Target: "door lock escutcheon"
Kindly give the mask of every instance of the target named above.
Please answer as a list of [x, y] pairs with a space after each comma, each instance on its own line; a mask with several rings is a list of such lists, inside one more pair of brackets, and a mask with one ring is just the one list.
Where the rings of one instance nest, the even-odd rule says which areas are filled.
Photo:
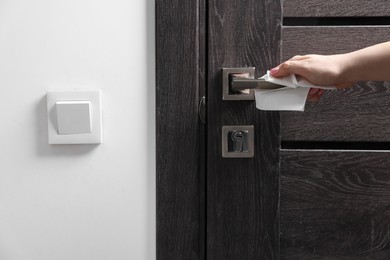
[[227, 158], [250, 158], [254, 157], [254, 126], [222, 126], [222, 157]]

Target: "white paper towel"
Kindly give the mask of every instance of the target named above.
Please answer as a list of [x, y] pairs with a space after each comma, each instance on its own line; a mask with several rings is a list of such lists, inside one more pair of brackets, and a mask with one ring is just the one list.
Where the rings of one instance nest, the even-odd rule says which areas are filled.
[[[304, 109], [308, 93], [310, 88], [331, 89], [337, 89], [333, 86], [318, 86], [311, 83], [300, 77], [296, 77], [296, 75], [290, 75], [286, 77], [280, 78], [276, 78], [270, 75], [270, 71], [266, 71], [268, 72], [262, 77], [265, 81], [276, 84], [274, 89], [255, 89], [255, 95], [256, 105], [257, 109], [263, 110], [276, 111], [304, 111]], [[283, 89], [276, 85], [278, 85], [286, 86]]]

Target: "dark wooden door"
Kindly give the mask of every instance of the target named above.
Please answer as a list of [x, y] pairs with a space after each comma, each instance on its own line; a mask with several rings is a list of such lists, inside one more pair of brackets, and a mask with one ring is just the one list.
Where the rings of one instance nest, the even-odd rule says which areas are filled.
[[[336, 0], [216, 0], [181, 1], [156, 0], [157, 44], [157, 259], [210, 259], [214, 260], [249, 259], [390, 259], [390, 132], [390, 85], [385, 82], [362, 82], [350, 89], [326, 93], [319, 103], [307, 104], [305, 112], [267, 112], [256, 110], [254, 101], [222, 101], [222, 67], [256, 67], [256, 76], [261, 76], [268, 69], [293, 55], [310, 53], [329, 54], [345, 52], [390, 39], [390, 3], [386, 0], [365, 1], [355, 0], [342, 3]], [[222, 126], [253, 125], [255, 130], [254, 141], [255, 156], [251, 158], [222, 158]], [[201, 102], [203, 95], [206, 99], [205, 122]]]

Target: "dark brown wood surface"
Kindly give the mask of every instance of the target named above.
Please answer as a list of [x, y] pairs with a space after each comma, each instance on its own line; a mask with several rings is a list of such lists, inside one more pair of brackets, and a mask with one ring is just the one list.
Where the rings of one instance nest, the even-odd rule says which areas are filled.
[[286, 17], [331, 17], [336, 16], [340, 17], [357, 16], [390, 16], [390, 2], [387, 0], [351, 0], [347, 1], [333, 0], [323, 1], [325, 0], [284, 0], [283, 5], [283, 15]]
[[202, 58], [200, 52], [202, 29], [199, 23], [200, 1], [175, 1], [156, 0], [156, 7], [156, 98], [156, 118], [157, 134], [156, 138], [157, 156], [156, 160], [157, 180], [157, 259], [162, 260], [204, 259], [204, 224], [202, 218], [203, 208], [205, 203], [202, 197], [201, 187], [203, 183], [200, 153], [202, 129], [198, 119], [198, 109], [199, 95], [202, 91], [202, 81], [200, 75], [204, 66], [201, 62]]
[[[327, 141], [390, 141], [390, 84], [386, 82], [358, 82], [353, 88], [335, 91], [327, 91], [319, 103], [306, 103], [305, 112], [286, 112], [281, 114], [282, 140]], [[351, 27], [346, 26], [344, 27], [283, 27], [283, 36], [282, 59], [286, 60], [294, 55], [314, 53], [319, 54], [335, 54], [348, 52], [384, 41], [390, 40], [390, 26]]]
[[286, 60], [298, 54], [308, 54], [312, 53], [319, 54], [335, 54], [349, 52], [375, 44], [390, 40], [390, 26], [284, 26], [282, 32], [283, 45], [282, 48], [282, 60]]
[[[281, 4], [278, 0], [268, 1], [246, 0], [237, 1], [213, 0], [209, 1], [209, 23], [208, 118], [208, 123], [207, 210], [207, 228], [208, 240], [207, 259], [217, 260], [258, 259], [279, 259], [279, 251], [278, 209], [279, 201], [279, 114], [274, 112], [263, 112], [256, 110], [254, 101], [222, 101], [221, 72], [221, 67], [242, 67], [255, 66], [260, 76], [268, 68], [278, 63], [280, 54]], [[255, 131], [255, 157], [247, 159], [223, 159], [221, 145], [222, 125], [254, 125]]]
[[349, 259], [353, 260], [372, 259], [390, 259], [390, 153], [382, 152], [340, 152], [282, 151], [281, 156], [281, 259]]

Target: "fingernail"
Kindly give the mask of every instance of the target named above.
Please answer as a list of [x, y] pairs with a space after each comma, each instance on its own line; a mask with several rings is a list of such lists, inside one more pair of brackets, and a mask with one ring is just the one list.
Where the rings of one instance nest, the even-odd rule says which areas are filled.
[[272, 68], [270, 71], [270, 73], [272, 76], [277, 74], [279, 70], [279, 67], [274, 67], [276, 68]]

